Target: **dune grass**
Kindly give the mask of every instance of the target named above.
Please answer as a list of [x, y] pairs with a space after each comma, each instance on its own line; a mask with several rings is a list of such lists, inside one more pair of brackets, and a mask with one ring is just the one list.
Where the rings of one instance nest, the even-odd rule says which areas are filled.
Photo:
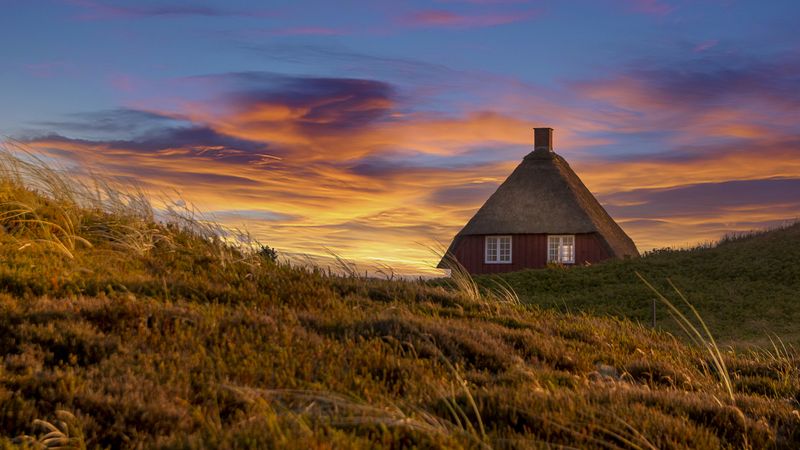
[[[674, 292], [669, 280], [697, 309], [723, 349], [730, 347], [743, 351], [752, 346], [771, 348], [770, 336], [778, 335], [785, 342], [794, 346], [800, 345], [800, 294], [800, 222], [777, 230], [729, 236], [718, 243], [685, 250], [663, 250], [652, 252], [636, 260], [612, 261], [581, 267], [523, 271], [509, 274], [475, 277], [479, 286], [490, 287], [498, 280], [506, 282], [516, 291], [523, 303], [564, 311], [581, 312], [625, 318], [645, 324], [652, 324], [652, 303], [657, 297], [636, 275], [637, 271], [661, 292]], [[657, 327], [679, 336], [685, 335], [664, 303], [657, 301]], [[693, 315], [688, 308], [683, 308], [684, 313]]]
[[[721, 352], [731, 389], [721, 379], [709, 350], [625, 319], [559, 311], [521, 303], [513, 280], [448, 286], [408, 280], [368, 279], [355, 272], [338, 276], [313, 266], [295, 267], [279, 262], [255, 245], [235, 245], [228, 232], [190, 212], [171, 219], [155, 210], [140, 194], [109, 191], [87, 200], [80, 195], [53, 195], [8, 176], [4, 181], [0, 211], [12, 210], [14, 201], [30, 206], [40, 221], [61, 224], [68, 215], [75, 244], [66, 251], [44, 241], [55, 237], [68, 244], [58, 229], [0, 220], [0, 447], [61, 445], [73, 448], [598, 448], [611, 449], [692, 448], [796, 448], [800, 440], [800, 362], [791, 344], [772, 337], [774, 345], [760, 349]], [[653, 297], [643, 284], [642, 302]]]
[[642, 281], [657, 297], [667, 307], [671, 317], [696, 347], [707, 350], [711, 362], [731, 401], [736, 401], [725, 360], [711, 332], [702, 317], [695, 308], [672, 282], [668, 280], [670, 285], [693, 315], [695, 320], [690, 319], [646, 279], [639, 272], [635, 273]]

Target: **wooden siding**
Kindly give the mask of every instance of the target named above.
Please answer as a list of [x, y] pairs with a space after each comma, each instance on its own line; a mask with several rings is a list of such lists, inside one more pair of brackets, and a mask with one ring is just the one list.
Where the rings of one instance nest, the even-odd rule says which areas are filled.
[[[458, 246], [455, 250], [455, 255], [458, 260], [470, 273], [477, 274], [495, 273], [516, 271], [528, 268], [541, 268], [547, 265], [547, 234], [517, 234], [512, 236], [512, 264], [485, 264], [485, 235], [470, 235], [462, 237]], [[608, 258], [608, 254], [595, 234], [575, 234], [575, 264], [595, 263]]]

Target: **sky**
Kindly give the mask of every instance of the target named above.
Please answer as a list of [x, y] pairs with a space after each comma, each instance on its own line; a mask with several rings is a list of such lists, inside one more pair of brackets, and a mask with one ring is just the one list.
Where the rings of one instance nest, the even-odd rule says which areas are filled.
[[153, 194], [182, 197], [226, 225], [241, 227], [287, 256], [339, 254], [364, 266], [390, 266], [402, 273], [431, 273], [437, 260], [428, 247], [448, 243], [532, 148], [534, 127], [554, 127], [555, 152], [561, 154], [642, 251], [712, 242], [727, 233], [779, 226], [800, 218], [800, 1], [644, 0], [218, 1], [0, 0], [0, 133], [52, 158], [140, 186]]

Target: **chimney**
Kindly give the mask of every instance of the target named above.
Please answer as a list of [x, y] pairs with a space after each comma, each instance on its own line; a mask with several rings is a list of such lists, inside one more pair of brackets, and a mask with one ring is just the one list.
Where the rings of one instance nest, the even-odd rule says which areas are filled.
[[553, 152], [553, 128], [534, 128], [534, 150], [536, 151], [541, 149], [549, 152]]

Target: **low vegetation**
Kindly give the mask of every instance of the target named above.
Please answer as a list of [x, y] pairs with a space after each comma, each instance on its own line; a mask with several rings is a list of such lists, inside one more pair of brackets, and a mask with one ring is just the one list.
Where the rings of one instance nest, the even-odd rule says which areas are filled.
[[510, 285], [525, 303], [566, 311], [616, 316], [651, 325], [653, 300], [657, 303], [656, 326], [683, 337], [684, 333], [670, 315], [667, 307], [657, 300], [657, 296], [636, 276], [637, 271], [664, 293], [672, 293], [672, 302], [682, 303], [670, 285], [674, 284], [697, 308], [721, 346], [745, 349], [755, 346], [772, 348], [771, 340], [778, 336], [787, 344], [800, 345], [800, 254], [800, 222], [776, 230], [729, 236], [718, 243], [685, 250], [661, 249], [634, 260], [607, 262], [590, 266], [569, 268], [554, 267], [544, 270], [531, 270], [497, 276], [477, 277], [478, 284], [488, 288], [501, 281]]
[[[276, 262], [273, 251], [214, 227], [187, 211], [164, 214], [151, 207], [143, 195], [121, 195], [114, 189], [91, 189], [64, 179], [27, 155], [8, 154], [0, 171], [0, 448], [407, 448], [796, 448], [800, 442], [800, 377], [797, 354], [778, 340], [769, 349], [718, 353], [725, 365], [721, 370], [707, 349], [619, 317], [604, 317], [529, 305], [501, 280], [475, 290], [415, 281], [365, 279], [355, 273], [335, 277], [320, 269]], [[654, 271], [644, 274], [655, 281], [669, 274]], [[643, 285], [640, 302], [655, 295]], [[613, 266], [621, 278], [629, 262]], [[557, 272], [567, 287], [571, 271]], [[508, 277], [515, 289], [522, 278]]]

